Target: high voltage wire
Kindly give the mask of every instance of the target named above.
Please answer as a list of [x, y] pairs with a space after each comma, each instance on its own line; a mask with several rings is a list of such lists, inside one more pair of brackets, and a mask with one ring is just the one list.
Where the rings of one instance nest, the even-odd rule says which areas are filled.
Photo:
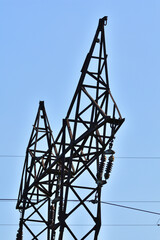
[[[123, 202], [128, 203], [160, 203], [160, 200], [154, 200], [156, 201], [152, 200], [143, 200], [145, 201], [141, 200], [119, 200], [121, 201], [117, 200], [110, 200], [112, 201], [108, 200], [107, 203], [125, 203]], [[0, 202], [11, 201], [16, 201], [19, 199], [13, 198], [14, 199], [10, 198], [0, 198]], [[72, 202], [76, 201], [80, 201], [78, 200], [69, 200], [67, 201], [72, 201]]]
[[[109, 205], [123, 208], [133, 210], [147, 213], [156, 215], [160, 215], [160, 213], [159, 212], [155, 212], [151, 211], [138, 208], [131, 207], [118, 204], [116, 204], [109, 202], [104, 201], [100, 201], [100, 203], [106, 204]], [[91, 200], [86, 200], [86, 202], [98, 203], [97, 202], [99, 201], [95, 202]], [[67, 200], [70, 201], [80, 201], [78, 200]]]
[[18, 199], [5, 198], [1, 198], [0, 201], [17, 201]]
[[[160, 226], [160, 224], [156, 223], [158, 224], [102, 224], [102, 227], [151, 227]], [[101, 203], [109, 205], [123, 208], [138, 211], [152, 214], [159, 215], [160, 215], [160, 213], [146, 210], [132, 207], [122, 205], [113, 203], [113, 202], [117, 202], [115, 201], [110, 202], [102, 201], [101, 202]], [[74, 226], [78, 227], [87, 226], [85, 227], [89, 226], [93, 226], [90, 224], [69, 224], [69, 225], [74, 227]], [[19, 224], [11, 224], [5, 223], [7, 224], [0, 223], [0, 225], [1, 227], [6, 226], [16, 226]], [[0, 201], [15, 201], [18, 199], [12, 199], [6, 198], [8, 199], [0, 199]], [[68, 202], [77, 202], [80, 200], [68, 200]], [[40, 226], [40, 224], [31, 224], [29, 225], [36, 226]], [[86, 202], [95, 203], [91, 200], [86, 200]], [[160, 201], [148, 201], [151, 202], [160, 202]], [[140, 202], [149, 202], [147, 201], [137, 201]], [[128, 201], [131, 202], [136, 202], [134, 201]], [[118, 202], [120, 202], [119, 200]]]
[[[160, 159], [160, 156], [148, 156], [150, 157], [146, 156], [147, 157], [143, 156], [121, 156], [123, 157], [119, 156], [115, 156], [115, 158], [120, 159], [158, 159], [156, 160]], [[26, 156], [20, 155], [0, 155], [0, 158], [4, 157], [13, 158], [17, 158], [15, 157], [19, 158], [23, 158]]]
[[5, 157], [10, 157], [8, 158], [12, 157], [10, 158], [15, 157], [21, 157], [19, 158], [24, 157], [26, 156], [18, 155], [0, 155], [0, 158]]
[[[142, 209], [138, 208], [131, 207], [118, 204], [114, 204], [117, 202], [118, 203], [122, 202], [135, 203], [159, 203], [160, 201], [108, 201], [106, 202], [102, 201], [100, 202], [107, 205], [119, 207], [132, 210], [143, 212], [158, 215], [160, 215], [160, 213], [159, 212], [155, 212]], [[102, 226], [112, 226], [117, 227], [115, 226], [124, 227], [144, 227], [155, 226], [159, 226], [159, 224], [102, 224]], [[134, 156], [126, 156], [122, 157], [116, 157], [114, 158], [121, 159], [153, 159], [157, 160], [160, 159], [160, 157], [151, 157], [153, 156], [148, 157], [140, 156], [142, 157]], [[4, 158], [2, 157], [9, 158], [23, 158], [26, 156], [18, 155], [0, 155], [0, 158]], [[7, 198], [1, 198], [0, 201], [17, 201], [17, 199]], [[90, 226], [92, 225], [86, 224], [72, 224], [69, 226]], [[0, 226], [16, 226], [19, 224], [0, 224]], [[77, 200], [67, 200], [70, 201], [79, 201]], [[87, 200], [87, 202], [92, 202], [88, 200]], [[36, 226], [35, 224], [34, 226]]]
[[159, 212], [155, 212], [141, 209], [127, 206], [117, 204], [106, 202], [101, 201], [101, 203], [102, 203], [114, 206], [128, 209], [132, 210], [139, 211], [152, 214], [159, 215], [160, 215], [160, 213]]
[[[116, 204], [112, 202], [101, 201], [100, 203], [113, 206], [127, 209], [131, 210], [138, 211], [142, 212], [156, 215], [160, 215], [160, 213], [158, 212], [151, 211], [138, 208], [126, 206], [124, 205]], [[11, 201], [9, 200], [14, 201], [18, 199], [0, 199], [0, 201]], [[68, 200], [68, 202], [79, 202], [79, 200]], [[93, 200], [86, 200], [86, 202], [94, 203], [98, 203], [97, 202], [93, 202]]]
[[[159, 224], [103, 224], [100, 226], [105, 227], [113, 227], [111, 226], [116, 227], [150, 227], [148, 226], [152, 227], [159, 226]], [[82, 227], [93, 226], [93, 224], [69, 224], [69, 226]], [[5, 223], [7, 224], [1, 224], [0, 222], [0, 226], [17, 226], [20, 224], [11, 224]], [[43, 224], [29, 224], [29, 226], [38, 227], [43, 226]]]
[[160, 159], [160, 157], [155, 157], [149, 156], [151, 157], [139, 156], [141, 157], [135, 156], [123, 156], [125, 157], [121, 156], [123, 157], [117, 157], [119, 156], [116, 157], [115, 155], [115, 158], [122, 159], [158, 159], [156, 160]]

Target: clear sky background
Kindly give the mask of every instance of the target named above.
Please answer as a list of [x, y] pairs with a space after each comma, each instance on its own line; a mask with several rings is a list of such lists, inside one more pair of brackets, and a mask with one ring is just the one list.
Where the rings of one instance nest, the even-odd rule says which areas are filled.
[[[111, 90], [121, 112], [122, 116], [126, 118], [125, 122], [117, 134], [114, 146], [116, 152], [115, 161], [110, 179], [103, 189], [102, 201], [115, 201], [115, 203], [157, 212], [160, 212], [160, 202], [153, 201], [160, 201], [159, 181], [160, 163], [160, 80], [160, 0], [154, 0], [61, 0], [22, 0], [0, 0], [0, 77], [1, 81], [0, 94], [1, 111], [0, 128], [0, 199], [7, 198], [13, 199], [17, 198], [24, 159], [25, 151], [27, 146], [38, 107], [39, 101], [44, 99], [48, 117], [55, 137], [57, 134], [64, 118], [78, 82], [81, 68], [92, 41], [98, 24], [98, 19], [108, 15], [108, 23], [105, 29], [108, 55], [108, 70]], [[158, 225], [160, 216], [106, 205], [102, 205], [102, 228], [98, 240], [133, 240], [137, 239], [156, 240], [160, 239], [160, 229]], [[18, 228], [19, 212], [15, 209], [16, 201], [0, 201], [0, 238], [4, 240], [14, 240]], [[114, 226], [104, 226], [109, 223]], [[76, 231], [81, 231], [79, 226]], [[137, 202], [125, 202], [127, 201], [139, 201]], [[79, 224], [83, 223], [81, 218]], [[125, 226], [115, 226], [121, 224]]]

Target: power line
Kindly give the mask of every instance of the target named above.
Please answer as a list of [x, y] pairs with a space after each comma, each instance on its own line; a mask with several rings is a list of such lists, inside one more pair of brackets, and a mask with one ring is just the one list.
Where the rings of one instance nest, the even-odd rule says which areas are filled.
[[[132, 210], [139, 211], [152, 214], [159, 215], [160, 215], [160, 213], [159, 212], [155, 212], [151, 211], [138, 208], [131, 207], [123, 205], [111, 203], [111, 202], [100, 201], [100, 203], [101, 203], [113, 206], [124, 208]], [[94, 204], [98, 202], [99, 201], [93, 200], [86, 200], [86, 202], [90, 202]], [[70, 201], [80, 201], [78, 200], [67, 200]]]
[[[160, 215], [160, 213], [159, 212], [155, 212], [151, 211], [138, 208], [131, 207], [123, 205], [111, 203], [112, 202], [101, 201], [99, 202], [105, 204], [109, 205], [123, 208], [132, 210], [139, 211], [151, 214]], [[86, 202], [90, 202], [94, 204], [98, 202], [99, 201], [93, 200], [86, 200]], [[67, 200], [70, 201], [80, 201], [78, 200]]]
[[[131, 207], [123, 205], [112, 203], [117, 201], [108, 202], [104, 201], [101, 201], [102, 204], [106, 204], [109, 205], [123, 208], [133, 210], [147, 213], [156, 215], [160, 215], [160, 213], [159, 212], [155, 212], [138, 208]], [[102, 224], [102, 226], [107, 226], [105, 227], [110, 226], [119, 227], [147, 227], [152, 226], [150, 227], [156, 226], [160, 226], [160, 224], [156, 223], [158, 224]], [[89, 224], [70, 224], [70, 226], [92, 226]], [[4, 199], [0, 199], [0, 201], [15, 201], [18, 199], [11, 199], [8, 198]], [[0, 226], [16, 226], [19, 224], [0, 224]], [[97, 203], [92, 200], [86, 200], [86, 202], [95, 203]], [[67, 201], [73, 202], [77, 202], [80, 200], [69, 200]], [[148, 201], [151, 202], [160, 202], [160, 201]], [[140, 202], [149, 202], [147, 201], [137, 201]], [[32, 224], [30, 225], [37, 226], [35, 225], [37, 224]], [[136, 202], [134, 201], [129, 201], [132, 202]], [[38, 226], [40, 226], [40, 225], [36, 225]]]
[[160, 215], [160, 213], [146, 210], [132, 207], [122, 205], [110, 203], [108, 202], [104, 202], [102, 201], [100, 202], [105, 204], [114, 206], [128, 209], [132, 210], [139, 211], [152, 214], [159, 215]]
[[[113, 227], [111, 226], [116, 227], [150, 227], [148, 226], [152, 227], [159, 226], [159, 224], [103, 224], [100, 226], [105, 227]], [[93, 224], [69, 224], [69, 226], [78, 227], [84, 227], [93, 226]], [[13, 223], [9, 224], [8, 223], [4, 224], [0, 224], [0, 226], [17, 226], [20, 224], [11, 224]], [[43, 226], [43, 224], [29, 224], [29, 226], [34, 226], [38, 227], [39, 226]]]
[[[148, 156], [150, 157], [146, 156], [115, 156], [115, 158], [120, 159], [155, 159], [160, 160], [160, 156]], [[3, 154], [5, 155], [0, 155], [0, 158], [5, 157], [12, 158], [16, 157], [19, 158], [23, 158], [26, 156], [22, 155], [7, 155]]]
[[[156, 201], [152, 200], [143, 200], [145, 201], [141, 200], [119, 200], [121, 201], [117, 200], [110, 200], [112, 201], [109, 200], [105, 202], [101, 201], [101, 203], [107, 203], [105, 204], [110, 203], [122, 202], [131, 203], [160, 203], [160, 200], [154, 200]], [[70, 201], [80, 201], [78, 200], [67, 200]], [[86, 201], [91, 202], [90, 200], [86, 200]]]
[[5, 198], [1, 198], [0, 201], [17, 201], [18, 199]]
[[160, 157], [156, 156], [158, 157], [151, 156], [147, 157], [143, 156], [137, 157], [139, 156], [123, 156], [125, 157], [121, 156], [123, 157], [117, 157], [119, 156], [116, 157], [115, 155], [115, 158], [122, 159], [158, 159], [156, 160], [160, 159]]
[[[111, 201], [109, 200], [105, 202], [110, 203], [160, 203], [160, 200], [111, 200]], [[19, 199], [13, 198], [0, 198], [0, 201], [5, 201], [3, 202], [8, 201], [16, 201]], [[73, 201], [71, 202], [76, 201], [80, 201], [78, 200], [67, 200], [69, 201]], [[35, 200], [36, 202], [36, 199], [32, 199]]]
[[[123, 205], [112, 203], [116, 201], [109, 202], [103, 201], [100, 202], [107, 205], [109, 205], [119, 207], [132, 210], [143, 212], [156, 215], [160, 215], [160, 213], [158, 212], [151, 211], [138, 208], [131, 207]], [[0, 199], [0, 201], [14, 201], [18, 199], [16, 199]], [[98, 203], [93, 201], [95, 200], [86, 200], [86, 202], [96, 203]], [[80, 200], [68, 200], [68, 202], [77, 202]]]
[[24, 157], [22, 158], [26, 157], [22, 155], [0, 155], [0, 158], [5, 157], [10, 157], [8, 158], [16, 157], [20, 158]]

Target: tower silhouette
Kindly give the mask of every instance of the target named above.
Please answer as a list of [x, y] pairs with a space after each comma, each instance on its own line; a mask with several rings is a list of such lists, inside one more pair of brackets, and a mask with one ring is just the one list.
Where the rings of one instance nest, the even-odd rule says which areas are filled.
[[[83, 65], [79, 82], [65, 118], [63, 120], [62, 127], [54, 141], [42, 101], [36, 118], [35, 124], [27, 150], [17, 206], [22, 211], [22, 215], [20, 219], [20, 225], [17, 240], [22, 239], [22, 229], [25, 225], [31, 235], [31, 239], [45, 239], [49, 240], [76, 239], [92, 239], [97, 240], [101, 225], [101, 194], [102, 188], [109, 178], [114, 158], [113, 156], [114, 152], [112, 148], [116, 133], [124, 121], [110, 90], [108, 77], [104, 27], [107, 23], [107, 17], [100, 19], [92, 44]], [[32, 232], [26, 222], [32, 221], [35, 212], [38, 217], [34, 222], [45, 225], [36, 233]], [[71, 223], [76, 222], [77, 218], [82, 221], [81, 216], [83, 214], [83, 224], [86, 221], [92, 224], [92, 226], [87, 226], [78, 232]], [[42, 111], [42, 118], [44, 122], [44, 134], [40, 137], [36, 136], [37, 132], [42, 131], [39, 125], [40, 111]], [[47, 139], [46, 150], [37, 149], [37, 143], [40, 143], [43, 138]], [[39, 212], [47, 204], [46, 218]], [[30, 215], [26, 219], [25, 215], [28, 209], [32, 209]], [[28, 155], [31, 155], [31, 160], [28, 162]]]

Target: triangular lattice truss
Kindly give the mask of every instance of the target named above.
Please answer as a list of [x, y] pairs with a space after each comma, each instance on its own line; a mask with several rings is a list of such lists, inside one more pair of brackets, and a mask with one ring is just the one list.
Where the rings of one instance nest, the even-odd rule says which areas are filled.
[[[113, 152], [112, 147], [114, 138], [116, 133], [124, 121], [112, 96], [109, 86], [107, 67], [107, 57], [105, 44], [104, 27], [107, 23], [107, 18], [105, 17], [99, 20], [98, 27], [89, 52], [87, 56], [81, 71], [81, 76], [76, 90], [69, 108], [66, 117], [63, 121], [63, 125], [56, 139], [51, 143], [52, 147], [48, 145], [48, 150], [44, 153], [46, 157], [46, 163], [43, 167], [41, 156], [39, 165], [42, 165], [36, 176], [33, 174], [31, 183], [27, 183], [27, 193], [37, 191], [41, 192], [43, 201], [47, 199], [49, 206], [48, 215], [52, 217], [45, 223], [48, 228], [47, 238], [40, 238], [41, 234], [31, 239], [63, 240], [61, 239], [92, 239], [97, 240], [101, 224], [101, 188], [106, 183], [110, 173], [113, 162]], [[91, 223], [92, 225], [78, 231], [72, 226], [72, 222], [76, 223], [79, 213], [83, 215], [83, 223]], [[24, 200], [24, 202], [20, 199], [26, 198], [26, 194], [20, 190], [18, 206], [22, 206], [22, 210], [30, 204]], [[108, 162], [104, 173], [105, 162], [107, 161], [106, 154], [109, 154]], [[39, 199], [37, 201], [36, 208], [39, 203]], [[49, 211], [51, 211], [52, 215], [49, 215]]]
[[[55, 161], [56, 157], [56, 148], [52, 148], [53, 143], [54, 141], [49, 123], [44, 106], [44, 102], [40, 102], [37, 114], [29, 142], [28, 146], [26, 150], [26, 154], [20, 187], [18, 199], [16, 208], [21, 211], [20, 226], [17, 236], [18, 240], [22, 239], [22, 229], [24, 225], [28, 231], [29, 235], [29, 239], [38, 239], [45, 238], [51, 235], [49, 226], [52, 222], [50, 220], [54, 218], [52, 211], [52, 207], [50, 203], [50, 199], [51, 195], [56, 197], [57, 193], [57, 187], [53, 187], [58, 185], [58, 175], [60, 175], [60, 169], [59, 164], [54, 168], [45, 176], [41, 182], [37, 182], [36, 179]], [[36, 231], [34, 226], [30, 223], [34, 223], [38, 224]]]
[[[65, 174], [62, 174], [61, 179], [61, 193], [60, 197], [62, 201], [60, 207], [60, 217], [55, 227], [56, 228], [60, 227], [60, 232], [59, 239], [62, 239], [64, 235], [64, 231], [69, 232], [70, 236], [69, 239], [97, 239], [101, 223], [101, 208], [100, 204], [101, 196], [101, 187], [106, 181], [102, 179], [102, 175], [106, 158], [104, 154], [107, 147], [108, 147], [108, 153], [113, 153], [112, 148], [114, 138], [117, 131], [120, 127], [124, 120], [122, 118], [118, 108], [111, 94], [109, 86], [107, 68], [107, 57], [105, 44], [104, 27], [107, 22], [107, 18], [105, 17], [99, 20], [99, 24], [92, 44], [81, 71], [82, 73], [77, 88], [65, 119], [63, 123], [63, 127], [59, 135], [55, 141], [55, 145], [58, 150], [58, 155], [62, 156], [61, 160], [64, 164], [64, 168], [68, 169], [67, 175], [67, 179], [64, 179]], [[79, 208], [84, 215], [84, 219], [92, 223], [94, 225], [84, 232], [78, 233], [69, 224], [73, 218], [73, 215], [77, 216]], [[113, 159], [113, 157], [110, 157], [106, 170], [110, 172]], [[77, 203], [72, 208], [69, 203], [70, 196], [72, 196]], [[94, 207], [89, 201], [94, 198]], [[104, 173], [107, 179], [109, 176], [109, 172]]]

